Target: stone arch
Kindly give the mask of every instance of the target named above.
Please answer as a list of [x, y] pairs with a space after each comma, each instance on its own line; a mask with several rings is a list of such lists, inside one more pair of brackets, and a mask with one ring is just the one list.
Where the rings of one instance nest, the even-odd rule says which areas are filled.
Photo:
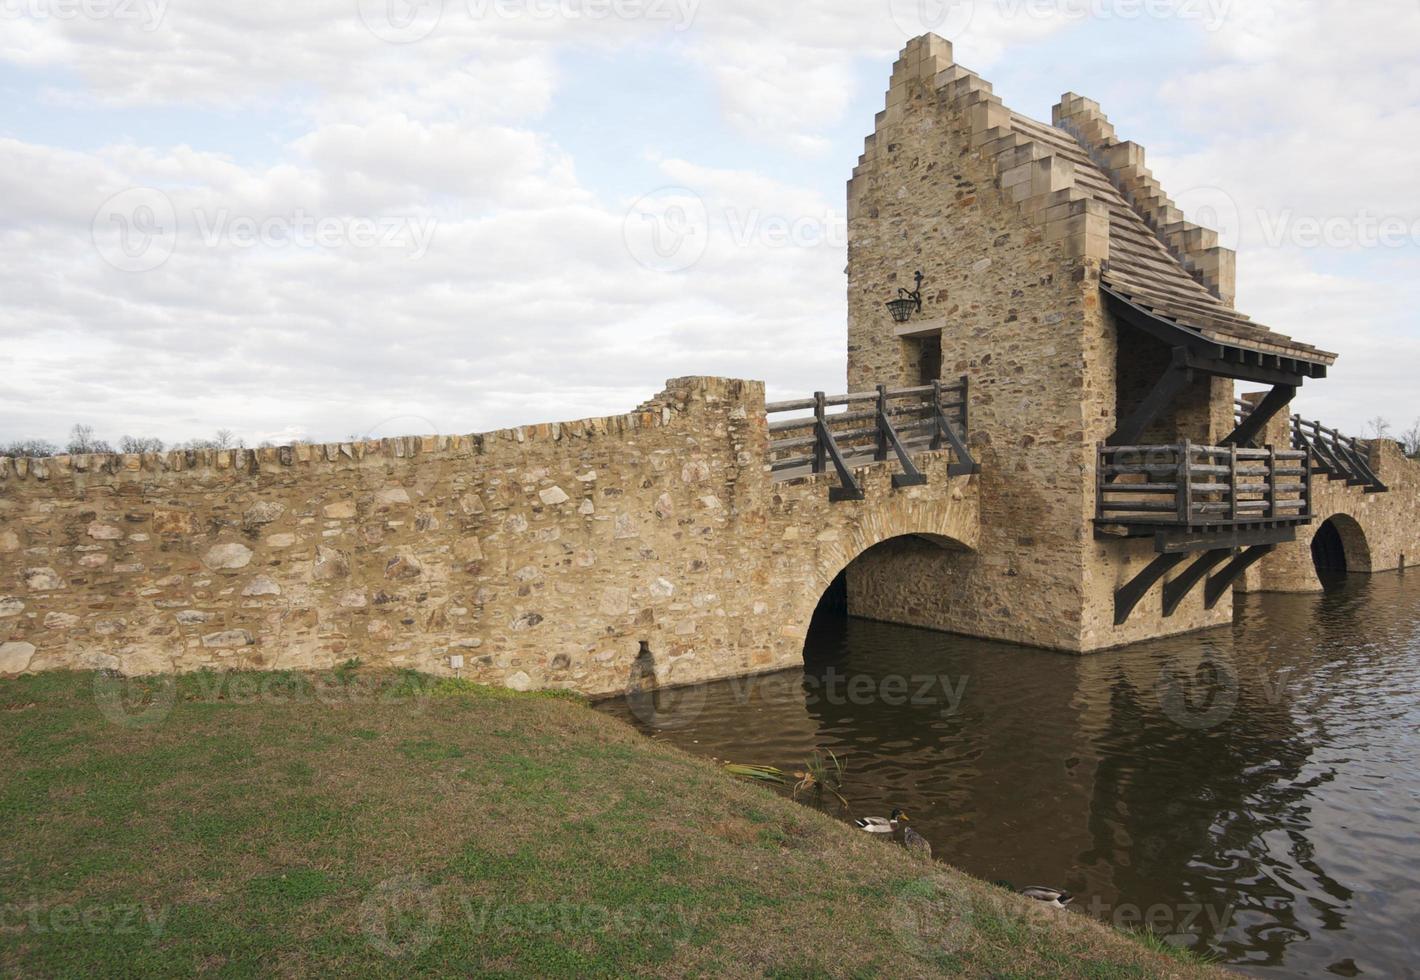
[[1329, 573], [1370, 573], [1373, 569], [1371, 548], [1364, 528], [1352, 515], [1344, 513], [1336, 513], [1321, 524], [1313, 536], [1311, 544], [1313, 563], [1319, 577], [1323, 577]]
[[802, 584], [802, 593], [780, 635], [787, 644], [792, 644], [792, 652], [784, 650], [785, 658], [800, 659], [819, 600], [846, 568], [873, 548], [893, 540], [914, 539], [929, 542], [945, 550], [966, 553], [976, 551], [980, 533], [976, 492], [943, 492], [939, 489], [932, 497], [894, 493], [860, 503], [834, 505], [846, 520], [833, 522], [837, 527], [819, 532], [811, 539], [816, 544], [808, 574]]

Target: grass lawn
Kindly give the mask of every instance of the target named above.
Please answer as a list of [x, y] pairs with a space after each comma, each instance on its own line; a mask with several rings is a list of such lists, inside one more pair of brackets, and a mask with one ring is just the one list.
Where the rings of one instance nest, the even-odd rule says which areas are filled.
[[943, 975], [1137, 977], [1213, 975], [1215, 971], [1106, 929], [1078, 914], [1055, 912], [907, 853], [661, 744], [571, 699], [499, 692], [422, 677], [351, 670], [319, 679], [281, 674], [200, 675], [136, 685], [100, 674], [60, 673], [0, 681], [0, 973], [7, 975], [471, 974], [490, 976], [918, 976]]

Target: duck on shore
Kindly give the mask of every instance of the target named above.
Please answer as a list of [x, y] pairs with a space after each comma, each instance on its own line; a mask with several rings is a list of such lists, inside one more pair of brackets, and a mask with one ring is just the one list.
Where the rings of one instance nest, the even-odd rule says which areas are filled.
[[907, 817], [900, 808], [895, 808], [892, 812], [890, 818], [874, 817], [868, 817], [858, 818], [853, 821], [854, 825], [865, 832], [881, 834], [892, 834], [896, 832], [900, 823], [906, 821]]
[[890, 834], [910, 852], [917, 856], [930, 859], [932, 855], [931, 845], [921, 834], [908, 825], [909, 818], [899, 807], [892, 811], [890, 818], [870, 817], [855, 819], [853, 822], [856, 827], [867, 832], [879, 834]]
[[902, 843], [907, 850], [915, 856], [930, 860], [932, 856], [932, 848], [926, 838], [914, 829], [908, 826], [903, 826]]
[[1061, 889], [1045, 886], [1034, 885], [1019, 889], [1007, 881], [998, 879], [995, 884], [1028, 898], [1038, 901], [1055, 908], [1064, 908], [1074, 900], [1074, 896], [1070, 893]]

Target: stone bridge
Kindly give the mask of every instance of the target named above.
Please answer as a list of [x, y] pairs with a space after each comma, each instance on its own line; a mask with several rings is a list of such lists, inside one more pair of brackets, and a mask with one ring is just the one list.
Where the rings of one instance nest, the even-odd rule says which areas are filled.
[[[1321, 592], [1325, 577], [1339, 573], [1366, 573], [1396, 571], [1420, 561], [1420, 463], [1405, 456], [1397, 442], [1376, 439], [1365, 443], [1351, 440], [1364, 468], [1362, 472], [1347, 472], [1348, 467], [1327, 464], [1325, 446], [1317, 457], [1312, 486], [1312, 522], [1299, 530], [1296, 541], [1280, 545], [1247, 574], [1240, 587], [1248, 591], [1297, 592]], [[1318, 423], [1305, 423], [1295, 416], [1290, 424], [1283, 418], [1270, 423], [1265, 437], [1276, 444], [1313, 442], [1313, 433], [1328, 431]]]
[[649, 659], [659, 684], [679, 684], [798, 665], [814, 608], [829, 585], [858, 555], [897, 538], [949, 554], [967, 554], [979, 539], [977, 477], [951, 475], [951, 451], [914, 451], [924, 482], [898, 488], [899, 462], [854, 462], [863, 500], [830, 501], [836, 473], [783, 477], [770, 470], [770, 435], [760, 383], [686, 377], [632, 414], [465, 436], [436, 436], [326, 445], [0, 461], [0, 673], [66, 668], [111, 668], [134, 674], [202, 669], [317, 669], [351, 660], [465, 677], [516, 688], [563, 687], [594, 694], [621, 691]]
[[[1066, 92], [1046, 123], [1009, 109], [983, 78], [956, 62], [950, 41], [930, 35], [911, 40], [893, 68], [886, 99], [848, 186], [847, 384], [852, 394], [767, 405], [759, 382], [685, 377], [629, 415], [460, 436], [149, 455], [0, 460], [0, 672], [102, 666], [133, 673], [204, 668], [322, 668], [349, 660], [459, 675], [515, 688], [564, 687], [601, 695], [638, 681], [678, 684], [796, 666], [819, 598], [839, 576], [850, 614], [1078, 654], [1232, 623], [1232, 588], [1316, 590], [1318, 566], [1371, 572], [1405, 567], [1420, 555], [1420, 479], [1392, 442], [1361, 443], [1283, 414], [1303, 386], [1327, 379], [1339, 356], [1259, 323], [1235, 308], [1236, 258], [1211, 230], [1189, 222], [1148, 167], [1143, 146], [1121, 138], [1097, 102]], [[1266, 388], [1234, 414], [1236, 384]]]

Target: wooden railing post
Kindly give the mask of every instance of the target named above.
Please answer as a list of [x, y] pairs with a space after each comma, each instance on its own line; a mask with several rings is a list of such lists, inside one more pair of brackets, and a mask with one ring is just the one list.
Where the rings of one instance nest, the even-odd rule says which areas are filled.
[[960, 417], [963, 440], [970, 438], [969, 417], [969, 407], [970, 403], [969, 390], [969, 375], [965, 374], [961, 376], [961, 400]]
[[940, 420], [943, 414], [942, 401], [942, 386], [940, 380], [933, 380], [932, 385], [932, 393], [933, 435], [931, 443], [931, 450], [936, 451], [941, 449], [943, 435]]
[[1266, 504], [1265, 513], [1268, 519], [1274, 519], [1277, 515], [1277, 487], [1278, 483], [1276, 446], [1270, 444], [1267, 448], [1268, 454], [1266, 461]]
[[876, 440], [875, 461], [881, 462], [887, 460], [888, 446], [887, 426], [889, 425], [887, 388], [886, 384], [878, 384], [876, 388], [877, 392], [876, 412], [877, 416], [877, 433]]
[[827, 452], [823, 433], [827, 428], [826, 415], [826, 393], [822, 391], [815, 391], [814, 396], [814, 411], [816, 422], [815, 430], [818, 437], [815, 443], [812, 466], [812, 472], [818, 474], [826, 472], [827, 462]]
[[1178, 519], [1181, 524], [1188, 525], [1192, 523], [1191, 450], [1190, 440], [1184, 439], [1179, 449], [1177, 502], [1178, 506]]
[[1229, 446], [1229, 484], [1231, 509], [1230, 514], [1230, 519], [1235, 525], [1238, 519], [1240, 499], [1238, 480], [1238, 453], [1236, 444]]
[[1309, 520], [1312, 516], [1312, 463], [1310, 446], [1303, 448], [1304, 456], [1302, 462], [1303, 472], [1302, 476], [1303, 486], [1303, 506], [1300, 516]]

